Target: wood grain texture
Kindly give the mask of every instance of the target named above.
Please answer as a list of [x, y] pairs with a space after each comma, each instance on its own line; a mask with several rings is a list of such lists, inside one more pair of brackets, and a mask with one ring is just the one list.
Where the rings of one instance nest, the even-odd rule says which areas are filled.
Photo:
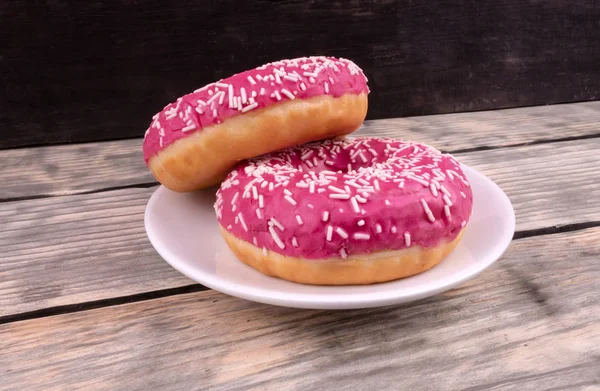
[[361, 390], [431, 390], [482, 389], [532, 391], [566, 389], [597, 390], [600, 383], [600, 266], [600, 227], [576, 232], [534, 237], [515, 241], [503, 259], [477, 277], [446, 293], [406, 305], [364, 310], [338, 311], [299, 310], [252, 303], [210, 291], [9, 324], [0, 326], [0, 376], [7, 390], [109, 389], [114, 390], [305, 390], [312, 389]]
[[0, 41], [0, 78], [3, 82], [0, 97], [0, 147], [66, 142], [78, 142], [142, 136], [153, 114], [181, 95], [214, 80], [276, 59], [318, 54], [348, 57], [365, 69], [372, 89], [369, 119], [478, 110], [598, 99], [600, 92], [600, 71], [597, 65], [600, 54], [598, 21], [600, 8], [591, 0], [505, 1], [483, 0], [466, 2], [447, 0], [321, 2], [298, 0], [259, 0], [248, 2], [229, 0], [177, 3], [173, 1], [158, 2], [110, 1], [81, 2], [48, 0], [0, 2], [0, 36], [8, 38]]
[[[598, 123], [600, 102], [581, 103], [445, 115], [366, 121], [361, 129], [354, 134], [410, 139], [421, 141], [447, 151], [487, 147], [502, 147], [520, 144], [568, 138], [588, 137], [600, 134]], [[141, 139], [8, 150], [0, 151], [0, 199], [6, 199], [44, 195], [56, 195], [73, 194], [102, 189], [151, 183], [154, 179], [142, 160]]]
[[[157, 255], [148, 242], [143, 225], [143, 211], [154, 188], [141, 189], [128, 189], [99, 193], [0, 203], [0, 249], [0, 317], [49, 307], [129, 295], [190, 284], [189, 280], [173, 270]], [[600, 221], [600, 187], [597, 183], [596, 171], [600, 164], [600, 138], [459, 154], [461, 160], [484, 173], [500, 184], [512, 201], [516, 212], [517, 230], [532, 230], [561, 225]]]

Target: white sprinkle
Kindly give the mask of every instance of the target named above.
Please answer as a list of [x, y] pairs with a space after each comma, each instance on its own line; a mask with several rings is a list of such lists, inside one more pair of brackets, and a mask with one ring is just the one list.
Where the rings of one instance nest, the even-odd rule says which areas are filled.
[[217, 109], [215, 109], [217, 108], [213, 109], [213, 113], [212, 111], [213, 117], [217, 117]]
[[232, 198], [231, 203], [232, 205], [236, 203], [235, 202], [238, 200], [239, 194], [239, 192], [236, 192]]
[[435, 220], [435, 218], [427, 203], [424, 199], [421, 199], [420, 201], [425, 212], [429, 220], [433, 223]]
[[370, 239], [370, 235], [366, 233], [362, 233], [358, 232], [353, 235], [354, 239], [359, 240], [368, 240]]
[[271, 223], [282, 231], [282, 232], [286, 230], [285, 229], [283, 225], [276, 219], [273, 216], [270, 220]]
[[460, 193], [462, 197], [463, 198], [467, 198], [465, 193], [461, 191]]
[[380, 224], [376, 224], [376, 233], [380, 233], [382, 232], [382, 228]]
[[309, 72], [303, 72], [303, 75], [307, 77], [318, 77], [318, 74], [317, 73]]
[[279, 101], [281, 100], [281, 96], [279, 92], [280, 91], [275, 90], [277, 91], [274, 91], [274, 94], [277, 100]]
[[325, 164], [329, 166], [333, 166], [334, 164], [334, 162], [329, 160], [327, 160], [326, 159]]
[[315, 186], [314, 182], [310, 182], [309, 185], [309, 191], [312, 195], [313, 194], [315, 190]]
[[377, 152], [373, 149], [371, 148], [369, 148], [368, 151], [374, 156], [378, 156]]
[[223, 104], [226, 93], [223, 90], [221, 93], [220, 91], [220, 95], [219, 99], [218, 104], [221, 105]]
[[296, 237], [292, 237], [292, 244], [294, 247], [298, 247], [297, 237], [296, 239]]
[[256, 102], [253, 103], [243, 108], [241, 111], [243, 113], [250, 111], [258, 107], [258, 103]]
[[296, 185], [296, 187], [303, 188], [307, 188], [310, 186], [304, 182], [297, 182]]
[[289, 195], [287, 196], [292, 196], [293, 194], [292, 192], [287, 189], [284, 189], [284, 194]]
[[242, 103], [245, 104], [247, 103], [247, 96], [246, 91], [244, 87], [241, 87], [240, 91]]
[[380, 191], [380, 186], [378, 180], [374, 180], [373, 184], [376, 190], [379, 191]]
[[431, 193], [432, 193], [434, 197], [437, 197], [438, 196], [438, 192], [436, 187], [434, 183], [431, 183], [430, 186]]
[[274, 185], [271, 181], [269, 184], [269, 191], [273, 191], [274, 189]]
[[348, 237], [348, 236], [347, 232], [340, 227], [337, 227], [336, 229], [336, 233], [338, 233], [338, 235], [344, 239], [347, 239]]
[[288, 202], [294, 206], [298, 204], [297, 203], [294, 199], [287, 195], [283, 197], [288, 201]]
[[390, 201], [386, 199], [385, 202], [386, 206], [390, 206], [391, 205]]
[[342, 213], [345, 211], [341, 208], [339, 208], [339, 212]]
[[329, 92], [329, 84], [326, 82], [324, 82], [324, 90], [327, 95]]
[[275, 74], [275, 79], [277, 84], [282, 84], [281, 78], [280, 77], [278, 73]]
[[411, 243], [411, 236], [409, 232], [405, 232], [404, 235], [405, 243], [407, 247], [410, 247]]
[[300, 215], [296, 215], [296, 219], [298, 224], [301, 225], [303, 225], [303, 221]]
[[329, 184], [328, 189], [334, 192], [342, 194], [346, 194], [346, 191], [343, 190], [334, 186], [330, 185]]
[[447, 206], [451, 206], [453, 205], [452, 202], [448, 196], [448, 195], [445, 194], [443, 197], [443, 199], [445, 203]]
[[262, 208], [264, 207], [264, 200], [263, 195], [259, 195], [258, 202], [259, 200], [259, 207]]
[[207, 104], [209, 105], [216, 100], [217, 100], [221, 97], [219, 96], [226, 94], [222, 91], [219, 92], [211, 97], [212, 98], [208, 99]]
[[309, 80], [310, 83], [314, 84], [316, 81], [314, 77], [310, 77]]
[[285, 247], [284, 243], [281, 240], [276, 232], [272, 226], [270, 226], [269, 229], [269, 231], [273, 239], [280, 249], [284, 249]]
[[187, 126], [181, 129], [184, 133], [195, 129], [195, 125], [191, 125]]
[[282, 90], [281, 88], [281, 93], [288, 97], [291, 100], [295, 99], [295, 96], [288, 90], [284, 88]]
[[394, 234], [397, 233], [397, 228], [396, 226], [392, 226], [391, 228], [391, 232]]
[[403, 181], [399, 183], [398, 188], [402, 189], [404, 186], [404, 182]]
[[328, 211], [324, 211], [322, 216], [322, 220], [323, 222], [327, 222], [329, 218], [329, 213]]
[[347, 253], [343, 247], [340, 251], [340, 256], [341, 254], [342, 259], [346, 259], [348, 255], [347, 254]]
[[355, 197], [353, 197], [351, 198], [351, 202], [354, 212], [356, 213], [360, 213], [360, 209], [358, 205], [357, 201]]
[[231, 230], [232, 229], [232, 225], [231, 224], [227, 226], [227, 230]]
[[256, 246], [258, 246], [257, 239], [256, 237], [253, 237], [253, 244]]
[[256, 214], [259, 219], [262, 219], [262, 214], [261, 209], [257, 208], [256, 210]]
[[307, 90], [306, 89], [306, 85], [303, 83], [300, 84], [300, 89], [303, 91]]
[[422, 184], [424, 186], [429, 186], [429, 183], [426, 181], [420, 178], [413, 176], [408, 176], [406, 177], [412, 180]]
[[327, 226], [326, 240], [329, 241], [333, 240], [332, 239], [333, 229], [333, 227], [329, 225], [330, 226]]
[[364, 226], [365, 222], [364, 220], [359, 220], [357, 223], [358, 226]]
[[196, 107], [195, 110], [196, 112], [197, 110], [198, 114], [202, 115], [204, 114], [203, 110], [199, 107]]
[[231, 85], [228, 86], [229, 106], [231, 108], [235, 108], [235, 102], [233, 92], [233, 86]]
[[258, 194], [256, 186], [255, 187], [253, 184], [252, 189], [253, 198], [256, 200], [258, 199]]
[[467, 223], [465, 222], [467, 221], [462, 221], [461, 226], [461, 227], [465, 227]]
[[259, 90], [259, 95], [263, 96], [265, 93], [265, 89], [261, 87], [260, 92]]
[[293, 82], [297, 82], [298, 81], [295, 75], [291, 74], [287, 74], [282, 77], [285, 79]]
[[[361, 203], [366, 203], [368, 198], [364, 198], [358, 195], [355, 196], [355, 197], [357, 201]], [[364, 196], [367, 197], [368, 195], [367, 193], [363, 193]]]
[[319, 188], [318, 190], [317, 188], [317, 192], [320, 194], [326, 191], [327, 190], [323, 188]]
[[363, 162], [363, 163], [367, 163], [368, 161], [366, 157], [365, 156], [362, 151], [360, 151], [359, 156]]
[[449, 221], [451, 218], [450, 206], [448, 205], [444, 205], [444, 211], [446, 216]]
[[442, 184], [440, 188], [440, 189], [442, 193], [443, 193], [450, 198], [451, 194]]
[[345, 183], [356, 188], [361, 189], [361, 186], [350, 180], [346, 181]]
[[240, 222], [242, 225], [243, 228], [247, 233], [248, 229], [246, 225], [245, 221], [241, 212], [239, 212], [237, 216], [238, 217]]
[[229, 85], [224, 83], [218, 82], [217, 83], [216, 81], [215, 86], [223, 88], [228, 88], [229, 86]]
[[237, 209], [237, 205], [234, 205], [232, 208], [232, 212], [235, 212]]
[[343, 194], [333, 193], [329, 195], [329, 198], [336, 199], [341, 199], [345, 200], [350, 199], [350, 195], [348, 194]]
[[312, 209], [314, 209], [314, 206], [311, 204], [307, 204], [308, 207]]
[[253, 77], [250, 74], [247, 78], [249, 82], [253, 85], [256, 85], [257, 84]]
[[309, 150], [309, 151], [301, 155], [300, 159], [304, 161], [311, 157], [312, 156], [314, 152], [313, 150]]
[[267, 256], [267, 251], [266, 247], [263, 247], [263, 255], [266, 256]]

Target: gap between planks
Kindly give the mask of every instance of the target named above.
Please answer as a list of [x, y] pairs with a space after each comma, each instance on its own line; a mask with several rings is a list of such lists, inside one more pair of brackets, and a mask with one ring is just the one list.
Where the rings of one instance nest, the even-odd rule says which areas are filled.
[[[441, 150], [459, 153], [562, 141], [582, 140], [600, 136], [597, 125], [600, 102], [586, 102], [488, 111], [366, 121], [354, 135], [411, 139], [429, 144]], [[0, 202], [69, 195], [134, 187], [147, 187], [157, 183], [143, 162], [141, 145], [142, 139], [127, 140], [5, 150], [0, 152]]]
[[550, 387], [567, 388], [576, 384], [599, 384], [600, 372], [596, 371], [600, 349], [600, 291], [596, 282], [599, 277], [600, 228], [515, 240], [503, 258], [478, 276], [447, 292], [407, 304], [371, 309], [339, 311], [304, 310], [266, 305], [239, 299], [213, 291], [199, 292], [106, 308], [0, 325], [0, 371], [4, 384], [18, 389], [35, 390], [68, 385], [77, 388], [129, 389], [168, 388], [174, 384], [183, 389], [202, 387], [218, 390], [241, 389], [376, 389], [383, 384], [392, 384], [401, 389], [425, 390], [436, 384], [440, 390], [507, 385], [524, 390], [546, 389]]
[[[42, 318], [44, 317], [61, 315], [126, 304], [157, 299], [162, 298], [203, 291], [211, 289], [197, 283], [168, 289], [150, 291], [129, 295], [73, 304], [43, 308], [29, 312], [0, 316], [0, 325], [10, 323]], [[514, 237], [513, 242], [530, 238], [548, 235], [552, 235], [570, 233], [600, 227], [600, 221], [586, 223], [550, 227], [527, 231], [516, 231]]]
[[[0, 245], [3, 249], [0, 266], [0, 316], [31, 312], [41, 309], [120, 297], [190, 285], [194, 282], [175, 271], [159, 257], [148, 241], [143, 224], [143, 214], [148, 199], [154, 189], [129, 189], [103, 193], [6, 203], [0, 209]], [[505, 190], [513, 203], [517, 217], [517, 230], [525, 235], [538, 234], [540, 229], [549, 233], [577, 229], [600, 220], [600, 205], [594, 201], [600, 197], [600, 189], [595, 180], [595, 167], [600, 166], [600, 157], [596, 152], [600, 147], [600, 138], [584, 142], [578, 141], [463, 154], [460, 159], [491, 177]], [[514, 166], [519, 166], [519, 172], [515, 174]]]

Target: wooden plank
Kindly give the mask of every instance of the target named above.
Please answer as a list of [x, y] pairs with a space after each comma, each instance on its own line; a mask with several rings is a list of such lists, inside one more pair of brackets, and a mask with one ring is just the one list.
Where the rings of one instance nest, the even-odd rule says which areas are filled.
[[0, 147], [101, 140], [141, 136], [154, 113], [179, 96], [216, 79], [277, 59], [316, 54], [325, 54], [353, 59], [366, 71], [373, 92], [369, 117], [373, 119], [591, 100], [600, 97], [600, 71], [598, 67], [600, 31], [597, 27], [600, 10], [592, 0], [563, 1], [481, 0], [457, 4], [455, 0], [318, 2], [300, 0], [245, 2], [227, 0], [187, 3], [184, 13], [176, 1], [159, 2], [148, 8], [141, 2], [123, 1], [61, 2], [47, 1], [0, 2], [0, 36], [9, 38], [0, 43], [2, 53], [0, 108]]
[[[20, 201], [1, 204], [0, 212], [0, 246], [3, 250], [0, 262], [0, 317], [50, 307], [136, 294], [152, 290], [172, 288], [190, 284], [189, 280], [173, 270], [158, 256], [147, 241], [143, 225], [143, 212], [147, 201], [154, 189], [128, 189], [90, 194]], [[513, 202], [516, 212], [518, 230], [534, 230], [564, 224], [574, 224], [600, 220], [600, 191], [595, 170], [600, 166], [600, 139], [593, 139], [460, 154], [460, 159], [485, 173], [502, 186]]]
[[[568, 138], [587, 137], [600, 134], [598, 127], [598, 113], [600, 102], [570, 104], [435, 116], [387, 119], [366, 122], [356, 134], [419, 140], [447, 151], [486, 147], [501, 147], [519, 144]], [[130, 140], [22, 149], [0, 151], [0, 199], [49, 195], [73, 194], [107, 188], [144, 184], [155, 181], [142, 159], [140, 139]]]
[[503, 259], [474, 279], [447, 293], [406, 305], [364, 310], [340, 311], [300, 310], [257, 304], [209, 291], [8, 324], [0, 326], [0, 374], [3, 386], [16, 390], [95, 389], [128, 390], [165, 389], [257, 390], [320, 389], [352, 390], [389, 389], [430, 390], [434, 384], [436, 390], [476, 389], [545, 390], [566, 389], [597, 390], [600, 383], [600, 270], [600, 227], [581, 231], [534, 237], [515, 241]]

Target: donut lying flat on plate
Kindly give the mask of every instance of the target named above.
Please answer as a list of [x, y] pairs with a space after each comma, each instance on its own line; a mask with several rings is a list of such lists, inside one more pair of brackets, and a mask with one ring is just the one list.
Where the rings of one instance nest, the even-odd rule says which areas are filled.
[[359, 127], [365, 118], [368, 104], [368, 93], [367, 80], [361, 69], [350, 60], [327, 57], [310, 57], [273, 62], [210, 84], [178, 99], [155, 115], [145, 135], [143, 146], [144, 158], [154, 177], [169, 189], [180, 192], [191, 191], [212, 186], [218, 184], [238, 161], [299, 144], [351, 133]]
[[458, 244], [472, 210], [472, 191], [459, 163], [452, 157], [423, 144], [379, 138], [355, 138], [311, 143], [277, 152], [239, 164], [228, 176], [218, 191], [215, 208], [223, 237], [239, 259], [265, 274], [301, 283], [337, 285], [348, 284], [367, 284], [392, 280], [420, 273], [440, 263]]

